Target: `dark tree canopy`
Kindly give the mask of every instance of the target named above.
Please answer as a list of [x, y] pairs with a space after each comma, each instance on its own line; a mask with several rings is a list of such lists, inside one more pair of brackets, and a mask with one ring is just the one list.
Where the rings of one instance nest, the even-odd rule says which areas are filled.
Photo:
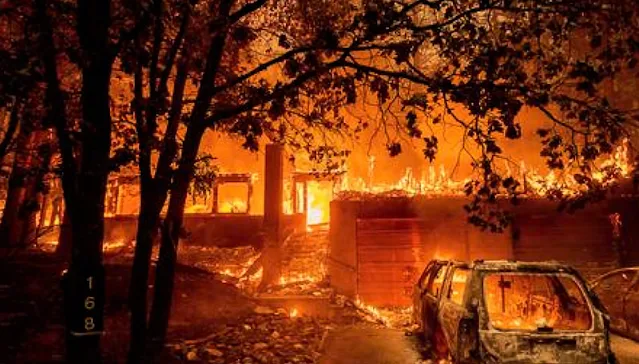
[[[520, 140], [524, 129], [538, 128], [540, 154], [550, 169], [558, 170], [563, 182], [548, 187], [547, 196], [561, 200], [569, 206], [578, 207], [588, 201], [601, 199], [621, 170], [612, 164], [601, 169], [601, 160], [607, 158], [624, 139], [632, 141], [637, 121], [637, 111], [616, 102], [610, 91], [623, 78], [636, 78], [638, 26], [636, 1], [390, 1], [376, 0], [349, 4], [328, 16], [322, 13], [322, 2], [300, 2], [299, 6], [314, 7], [303, 14], [314, 14], [315, 37], [291, 37], [284, 30], [272, 35], [278, 46], [268, 50], [284, 58], [276, 77], [238, 77], [250, 92], [243, 91], [233, 98], [233, 106], [217, 105], [209, 117], [210, 124], [216, 125], [233, 111], [243, 111], [233, 122], [230, 130], [247, 137], [247, 146], [256, 145], [251, 139], [263, 133], [297, 147], [307, 147], [313, 159], [338, 158], [344, 153], [324, 144], [326, 131], [355, 132], [374, 123], [394, 132], [386, 133], [388, 153], [392, 156], [401, 153], [404, 136], [424, 141], [424, 158], [435, 159], [438, 149], [437, 124], [444, 124], [463, 129], [463, 151], [473, 160], [474, 180], [467, 185], [467, 193], [475, 199], [468, 206], [472, 221], [482, 226], [497, 229], [507, 222], [507, 216], [491, 207], [502, 194], [514, 199], [521, 194], [524, 181], [511, 175], [502, 167], [504, 162], [512, 164], [502, 146], [505, 140]], [[380, 120], [364, 120], [356, 126], [344, 122], [344, 107], [358, 108], [371, 106], [381, 109]], [[525, 109], [538, 110], [545, 118], [543, 126], [520, 117]], [[566, 194], [563, 189], [568, 182], [577, 193]], [[258, 106], [261, 100], [267, 100], [266, 106]]]

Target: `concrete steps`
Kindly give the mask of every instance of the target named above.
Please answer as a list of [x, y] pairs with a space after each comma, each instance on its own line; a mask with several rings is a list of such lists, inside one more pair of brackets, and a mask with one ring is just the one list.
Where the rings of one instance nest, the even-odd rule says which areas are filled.
[[328, 228], [321, 228], [308, 232], [299, 232], [294, 234], [288, 241], [283, 250], [283, 275], [291, 277], [311, 275], [314, 276], [322, 276], [324, 272], [323, 267], [327, 254], [328, 240]]

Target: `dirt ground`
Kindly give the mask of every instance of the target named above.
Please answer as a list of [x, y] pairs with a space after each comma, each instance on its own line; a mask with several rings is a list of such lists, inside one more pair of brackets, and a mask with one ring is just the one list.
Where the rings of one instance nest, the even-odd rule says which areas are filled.
[[[192, 362], [197, 363], [283, 363], [358, 364], [396, 364], [429, 363], [428, 354], [422, 351], [418, 337], [406, 335], [404, 330], [384, 328], [350, 317], [339, 322], [309, 317], [291, 318], [285, 310], [267, 308], [243, 294], [233, 286], [217, 280], [215, 275], [195, 268], [179, 266], [176, 275], [176, 288], [166, 350], [162, 355], [162, 363]], [[0, 341], [0, 363], [61, 363], [64, 359], [64, 352], [60, 274], [65, 267], [63, 262], [46, 253], [32, 251], [0, 262]], [[106, 327], [102, 350], [105, 364], [124, 362], [128, 348], [128, 319], [127, 302], [130, 268], [125, 259], [107, 259], [107, 300], [105, 309]], [[613, 335], [612, 344], [621, 364], [639, 364], [639, 343]]]
[[[62, 362], [64, 355], [62, 304], [60, 285], [60, 274], [65, 267], [64, 263], [49, 254], [31, 251], [0, 262], [0, 340], [4, 343], [0, 347], [0, 363], [49, 363]], [[218, 281], [209, 273], [194, 269], [179, 267], [176, 274], [176, 288], [174, 294], [174, 303], [168, 336], [170, 340], [198, 338], [209, 334], [212, 326], [221, 324], [252, 313], [256, 304], [231, 285]], [[110, 264], [104, 265], [107, 273], [106, 281], [107, 297], [105, 308], [105, 334], [102, 340], [104, 363], [122, 363], [128, 349], [128, 317], [127, 302], [130, 268], [127, 264]]]

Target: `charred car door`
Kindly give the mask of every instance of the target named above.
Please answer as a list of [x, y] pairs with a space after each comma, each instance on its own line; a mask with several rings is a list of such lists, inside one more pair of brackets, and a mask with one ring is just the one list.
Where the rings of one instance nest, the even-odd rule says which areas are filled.
[[434, 333], [437, 326], [437, 320], [439, 309], [440, 298], [443, 285], [449, 267], [449, 263], [439, 263], [434, 265], [429, 275], [428, 283], [424, 294], [422, 300], [423, 307], [422, 310], [424, 338], [428, 342], [432, 343]]
[[639, 340], [639, 275], [636, 275], [630, 288], [628, 292], [624, 297], [624, 308], [626, 328], [625, 334], [631, 338], [635, 340]]
[[466, 294], [468, 286], [470, 282], [471, 270], [465, 267], [454, 267], [446, 284], [441, 300], [439, 319], [449, 350], [454, 356], [458, 349], [457, 344], [459, 340], [459, 330], [463, 319], [469, 316], [469, 314], [466, 303]]
[[430, 276], [432, 270], [436, 263], [433, 261], [429, 262], [413, 289], [412, 297], [413, 311], [413, 318], [414, 322], [423, 327], [423, 297], [426, 291]]
[[610, 316], [610, 324], [613, 331], [624, 333], [628, 331], [626, 319], [627, 304], [626, 303], [627, 297], [630, 291], [630, 287], [632, 283], [637, 275], [637, 271], [627, 270], [622, 270], [611, 272], [598, 279], [593, 287], [593, 289], [608, 312]]

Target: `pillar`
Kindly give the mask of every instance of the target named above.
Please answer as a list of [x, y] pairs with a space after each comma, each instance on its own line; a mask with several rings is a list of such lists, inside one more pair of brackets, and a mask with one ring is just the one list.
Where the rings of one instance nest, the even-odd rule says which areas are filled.
[[266, 146], [265, 170], [264, 214], [264, 226], [269, 238], [276, 241], [280, 239], [283, 202], [283, 146], [275, 144], [270, 144]]
[[214, 182], [213, 186], [212, 197], [212, 213], [214, 214], [218, 214], [219, 212], [219, 184]]

